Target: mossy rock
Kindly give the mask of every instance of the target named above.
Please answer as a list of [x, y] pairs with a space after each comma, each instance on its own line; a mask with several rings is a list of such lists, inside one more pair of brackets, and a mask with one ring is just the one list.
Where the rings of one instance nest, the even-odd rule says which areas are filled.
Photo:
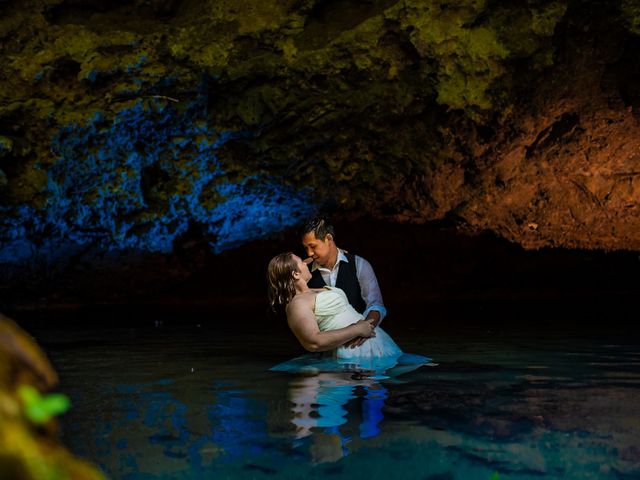
[[[57, 375], [45, 355], [32, 338], [10, 319], [0, 314], [0, 479], [37, 480], [100, 480], [106, 478], [97, 468], [73, 456], [60, 442], [57, 436], [57, 421], [39, 409], [37, 418], [30, 414], [23, 395], [19, 392], [32, 392], [30, 397], [37, 401], [43, 398], [37, 390], [45, 391], [57, 385]], [[35, 411], [32, 402], [31, 412]]]

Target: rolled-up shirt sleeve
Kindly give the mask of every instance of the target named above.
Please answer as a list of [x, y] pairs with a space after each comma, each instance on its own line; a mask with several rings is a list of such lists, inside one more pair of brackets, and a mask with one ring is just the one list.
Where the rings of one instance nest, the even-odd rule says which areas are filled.
[[363, 300], [366, 304], [366, 308], [363, 314], [365, 318], [371, 310], [377, 310], [380, 314], [380, 320], [384, 319], [387, 313], [384, 305], [382, 296], [378, 282], [372, 267], [368, 261], [361, 257], [355, 255], [357, 277], [360, 287]]

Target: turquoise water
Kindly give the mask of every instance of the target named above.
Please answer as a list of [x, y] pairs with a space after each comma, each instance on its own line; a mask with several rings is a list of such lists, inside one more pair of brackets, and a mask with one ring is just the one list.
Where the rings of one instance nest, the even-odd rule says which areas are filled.
[[213, 479], [336, 478], [461, 480], [474, 479], [640, 479], [640, 348], [630, 337], [523, 334], [486, 330], [461, 331], [455, 334], [431, 333], [427, 329], [386, 327], [404, 351], [430, 356], [435, 363], [392, 379], [375, 380], [363, 375], [341, 374], [295, 375], [268, 371], [271, 366], [301, 353], [290, 337], [261, 328], [241, 327], [223, 332], [193, 324], [180, 328], [159, 323], [142, 328], [42, 330], [36, 333], [60, 374], [62, 391], [70, 395], [73, 407], [62, 419], [65, 443], [77, 454], [97, 464], [113, 479]]

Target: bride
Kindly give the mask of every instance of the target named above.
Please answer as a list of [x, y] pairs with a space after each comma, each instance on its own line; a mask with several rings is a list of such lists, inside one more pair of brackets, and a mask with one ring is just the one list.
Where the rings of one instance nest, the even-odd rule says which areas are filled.
[[[284, 371], [304, 371], [306, 367], [315, 371], [333, 369], [343, 370], [348, 369], [363, 370], [380, 373], [397, 365], [413, 365], [413, 369], [430, 361], [426, 357], [404, 354], [389, 335], [370, 321], [366, 321], [349, 303], [344, 292], [340, 288], [326, 287], [319, 289], [312, 289], [307, 286], [311, 274], [307, 265], [301, 258], [290, 252], [286, 252], [276, 256], [270, 261], [267, 272], [269, 299], [272, 308], [284, 307], [289, 327], [304, 348], [311, 352], [326, 352], [330, 355], [323, 355], [324, 361], [328, 357], [334, 360], [333, 366], [318, 360], [318, 356], [303, 356], [275, 367], [271, 370]], [[342, 346], [346, 343], [358, 337], [368, 338], [365, 342], [356, 347]]]

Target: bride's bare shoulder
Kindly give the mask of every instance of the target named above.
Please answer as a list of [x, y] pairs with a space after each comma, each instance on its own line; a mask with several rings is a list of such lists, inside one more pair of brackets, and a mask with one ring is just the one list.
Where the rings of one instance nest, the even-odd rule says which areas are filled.
[[317, 292], [313, 291], [308, 291], [310, 292], [301, 293], [294, 296], [292, 300], [288, 303], [287, 309], [293, 309], [302, 308], [313, 305]]

